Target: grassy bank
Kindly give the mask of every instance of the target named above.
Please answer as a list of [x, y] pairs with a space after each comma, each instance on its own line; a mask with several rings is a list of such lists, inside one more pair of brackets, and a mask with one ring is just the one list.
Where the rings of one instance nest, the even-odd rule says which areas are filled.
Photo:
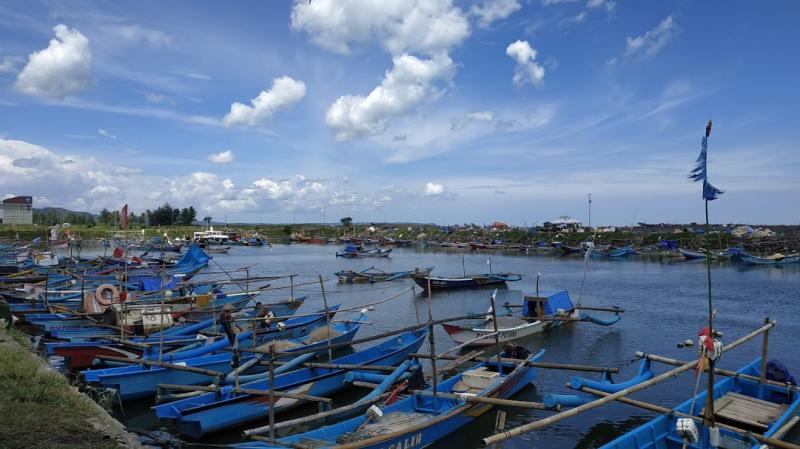
[[95, 449], [124, 447], [91, 424], [105, 422], [109, 418], [103, 415], [91, 404], [90, 400], [76, 391], [63, 376], [47, 368], [40, 358], [23, 346], [29, 344], [23, 339], [10, 334], [14, 332], [1, 329], [0, 335], [0, 401], [0, 447], [7, 449], [30, 448], [77, 449], [82, 448]]

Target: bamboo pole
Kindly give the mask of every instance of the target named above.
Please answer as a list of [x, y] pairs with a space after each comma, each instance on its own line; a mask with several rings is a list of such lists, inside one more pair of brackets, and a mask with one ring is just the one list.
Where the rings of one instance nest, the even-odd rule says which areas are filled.
[[327, 299], [325, 292], [324, 284], [323, 279], [321, 275], [319, 275], [319, 280], [322, 296], [326, 316], [327, 334], [328, 332], [327, 344], [328, 362], [331, 362], [332, 358], [331, 337], [332, 339], [331, 321], [331, 317], [328, 306]]
[[[197, 385], [163, 384], [159, 384], [158, 387], [167, 390], [189, 391], [210, 392], [219, 392], [223, 388], [217, 385], [205, 386]], [[274, 397], [302, 400], [313, 402], [332, 403], [332, 399], [328, 398], [282, 391], [276, 391], [273, 393]], [[235, 388], [230, 391], [239, 394], [244, 394], [258, 396], [269, 396], [269, 391], [255, 389]]]
[[[546, 410], [545, 404], [540, 402], [521, 401], [489, 397], [464, 395], [441, 392], [437, 392], [436, 396], [443, 398], [458, 400], [463, 400], [464, 402], [479, 403], [501, 406], [506, 406], [529, 409]], [[434, 396], [433, 392], [426, 390], [414, 390], [412, 393], [423, 396]]]
[[[391, 394], [388, 392], [366, 401], [358, 401], [349, 405], [310, 415], [294, 419], [279, 422], [274, 424], [275, 431], [296, 425], [301, 424], [313, 423], [321, 419], [337, 415], [341, 413], [350, 412], [364, 408], [381, 401]], [[264, 433], [268, 431], [270, 426], [263, 426], [242, 431], [245, 438]]]
[[[415, 331], [423, 328], [428, 327], [428, 323], [422, 323], [374, 335], [369, 337], [365, 337], [347, 342], [334, 343], [331, 347], [335, 349], [348, 346], [353, 346], [358, 344], [372, 341], [387, 337], [401, 334], [406, 332]], [[483, 318], [483, 315], [466, 315], [432, 321], [434, 325], [454, 321]], [[308, 353], [317, 352], [319, 348], [311, 348], [297, 351], [277, 351], [276, 355], [280, 356], [285, 355], [292, 355], [296, 356]], [[255, 348], [249, 348], [245, 349], [240, 349], [240, 352], [246, 352], [267, 354], [270, 353], [266, 350]]]
[[438, 388], [438, 376], [436, 362], [435, 342], [432, 311], [432, 299], [431, 280], [428, 276], [427, 285], [427, 298], [428, 320], [429, 345], [432, 374], [432, 389], [434, 398], [434, 402], [436, 402], [436, 396]]
[[[769, 329], [763, 333], [762, 352], [761, 357], [760, 376], [759, 383], [763, 385], [766, 383], [766, 377], [768, 353], [769, 337]], [[768, 316], [763, 323], [766, 324], [769, 322]]]
[[115, 361], [119, 362], [132, 363], [150, 366], [154, 366], [168, 369], [172, 369], [200, 374], [212, 377], [224, 378], [226, 374], [222, 372], [187, 366], [160, 361], [137, 359], [133, 360], [128, 358], [111, 356], [98, 355], [96, 358], [102, 360]]
[[[506, 412], [500, 409], [497, 413], [496, 418], [495, 429], [495, 433], [499, 433], [504, 429], [506, 420]], [[499, 449], [501, 443], [495, 443], [492, 448], [495, 449]]]
[[484, 351], [477, 351], [477, 350], [456, 358], [452, 361], [441, 368], [441, 371], [444, 372], [451, 370], [469, 361], [473, 360], [480, 355], [484, 353]]
[[[677, 376], [697, 366], [700, 360], [695, 360], [654, 377], [649, 380], [596, 400], [562, 412], [547, 418], [520, 426], [505, 432], [490, 436], [481, 440], [484, 446], [507, 440], [513, 437], [545, 427], [608, 403], [622, 397], [644, 389], [661, 382]], [[758, 329], [744, 336], [723, 348], [723, 351], [729, 351], [772, 327], [775, 322], [769, 322]]]
[[[608, 367], [602, 367], [583, 365], [542, 362], [531, 362], [529, 361], [524, 364], [530, 367], [546, 369], [555, 369], [588, 372], [601, 372], [618, 373], [620, 368]], [[412, 353], [408, 355], [411, 358], [428, 358], [429, 354], [417, 353]], [[474, 357], [470, 359], [472, 360], [481, 362], [490, 361], [490, 358], [484, 357]], [[502, 358], [501, 361], [507, 363], [517, 363], [521, 360], [508, 358]], [[441, 355], [436, 358], [443, 359], [454, 360], [459, 357], [453, 356], [443, 356]]]
[[[269, 346], [270, 350], [269, 363], [269, 383], [270, 383], [268, 404], [269, 434], [271, 439], [275, 439], [275, 400], [274, 402], [275, 395], [275, 391], [274, 387], [275, 383], [274, 362], [275, 356], [274, 358], [275, 347], [274, 343]], [[326, 307], [326, 313], [327, 311], [327, 305]]]
[[[689, 362], [680, 360], [637, 351], [634, 355], [638, 358], [646, 358], [652, 361], [674, 366], [679, 366]], [[760, 381], [760, 377], [739, 373], [733, 371], [717, 368], [714, 369], [716, 374], [728, 377], [734, 377], [747, 380], [759, 382]], [[800, 392], [800, 386], [793, 385], [769, 380], [765, 380], [765, 384], [781, 388], [790, 389], [794, 391]], [[708, 371], [708, 366], [703, 371]]]
[[[742, 429], [722, 423], [714, 424], [719, 427], [739, 434], [746, 438], [752, 438], [764, 444], [784, 449], [800, 449], [799, 445], [794, 444], [780, 440], [776, 438], [766, 437], [757, 433]], [[662, 414], [669, 414], [683, 418], [688, 418], [702, 422], [705, 418], [688, 414], [664, 407], [633, 399], [622, 397], [615, 399], [620, 402], [647, 410]], [[586, 387], [582, 387], [580, 391], [602, 397], [609, 397], [611, 394]]]
[[491, 312], [494, 334], [494, 338], [497, 352], [496, 357], [497, 355], [498, 372], [502, 373], [502, 369], [501, 360], [500, 338], [498, 328], [496, 310], [496, 295], [497, 291], [496, 288], [490, 298], [491, 308]]
[[[373, 365], [345, 364], [314, 362], [306, 362], [298, 365], [299, 366], [307, 368], [315, 368], [341, 370], [359, 370], [368, 371], [391, 372], [397, 368], [393, 366]], [[285, 362], [275, 361], [274, 365], [279, 366], [290, 362]], [[261, 362], [262, 365], [265, 362]]]

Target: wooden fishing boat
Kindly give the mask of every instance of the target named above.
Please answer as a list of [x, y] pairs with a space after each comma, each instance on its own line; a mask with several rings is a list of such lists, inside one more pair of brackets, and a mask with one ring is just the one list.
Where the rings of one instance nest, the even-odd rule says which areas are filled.
[[209, 253], [226, 254], [231, 250], [232, 246], [230, 245], [209, 245], [211, 244], [205, 246], [205, 251]]
[[[238, 426], [267, 417], [270, 409], [267, 396], [235, 392], [233, 387], [226, 387], [217, 392], [209, 393], [153, 407], [158, 418], [172, 423], [181, 434], [195, 438], [199, 438], [207, 434]], [[371, 365], [392, 366], [400, 364], [421, 346], [427, 334], [426, 329], [401, 334], [374, 346], [332, 360], [330, 365]], [[326, 396], [346, 387], [345, 378], [349, 371], [338, 368], [321, 368], [311, 367], [276, 375], [273, 386], [275, 390], [314, 396]], [[280, 412], [302, 404], [301, 399], [281, 398], [273, 402], [274, 412]], [[242, 389], [268, 391], [270, 387], [269, 379], [262, 379], [241, 384]]]
[[[162, 366], [164, 362], [169, 364], [185, 366], [189, 363], [205, 370], [224, 372], [230, 371], [231, 359], [230, 344], [227, 339], [220, 339], [212, 343], [191, 349], [175, 351], [159, 356], [158, 345], [152, 346], [148, 352], [143, 356], [143, 360], [155, 363], [139, 363], [132, 359], [133, 365], [115, 368], [88, 370], [81, 373], [85, 381], [95, 386], [100, 386], [117, 390], [120, 399], [125, 400], [143, 397], [154, 394], [159, 383], [176, 383], [199, 384], [210, 381], [208, 375], [194, 373], [195, 377], [179, 369], [169, 369]], [[263, 329], [258, 329], [254, 338], [251, 330], [237, 334], [236, 339], [240, 348], [246, 348], [280, 340], [301, 339], [326, 323], [324, 311], [321, 315], [292, 318], [281, 323], [273, 323]], [[338, 310], [338, 306], [330, 310]], [[213, 354], [221, 351], [225, 353]], [[357, 321], [365, 321], [365, 318]]]
[[[125, 336], [131, 344], [100, 338], [93, 338], [89, 341], [69, 342], [51, 342], [45, 344], [46, 354], [63, 358], [62, 368], [66, 371], [79, 371], [99, 366], [97, 356], [108, 356], [134, 358], [140, 357], [145, 351], [141, 344], [159, 345], [163, 343], [164, 352], [168, 353], [179, 348], [185, 348], [193, 341], [197, 341], [198, 332], [209, 330], [213, 332], [219, 332], [218, 327], [212, 326], [218, 321], [212, 317], [199, 322], [175, 327], [164, 331], [164, 339], [160, 333], [149, 335], [145, 337], [137, 336]], [[301, 306], [307, 297], [303, 296], [290, 300], [274, 303], [270, 303], [263, 305], [277, 317], [289, 317]], [[120, 335], [117, 331], [107, 337], [116, 337]], [[210, 340], [200, 340], [201, 345]]]
[[379, 247], [364, 249], [356, 245], [348, 244], [342, 251], [336, 253], [336, 257], [351, 258], [381, 257], [389, 257], [393, 248], [385, 249]]
[[[765, 447], [760, 443], [724, 426], [730, 426], [766, 437], [782, 438], [792, 426], [786, 427], [800, 406], [800, 394], [782, 387], [761, 383], [757, 380], [741, 377], [741, 375], [759, 377], [761, 361], [760, 357], [736, 371], [740, 376], [727, 377], [714, 385], [714, 404], [715, 418], [718, 423], [720, 448], [748, 448], [757, 449]], [[675, 449], [706, 449], [711, 447], [709, 443], [710, 429], [705, 425], [698, 425], [698, 441], [690, 441], [678, 434], [678, 420], [684, 415], [700, 418], [707, 399], [707, 391], [702, 392], [674, 408], [674, 412], [662, 415], [604, 445], [600, 449], [648, 449], [652, 448]]]
[[741, 252], [738, 256], [743, 263], [750, 265], [786, 265], [800, 262], [800, 254], [793, 254], [785, 255], [778, 253], [765, 257], [760, 257], [742, 253]]
[[340, 283], [368, 283], [392, 281], [393, 280], [407, 278], [413, 275], [429, 275], [434, 267], [421, 268], [416, 268], [413, 270], [394, 272], [386, 272], [375, 267], [371, 267], [360, 271], [346, 270], [340, 271], [334, 274], [338, 277]]
[[[454, 432], [490, 410], [494, 405], [479, 400], [484, 399], [507, 399], [535, 381], [537, 370], [519, 360], [519, 364], [505, 362], [498, 364], [495, 360], [484, 362], [437, 385], [437, 392], [430, 389], [415, 392], [393, 404], [383, 407], [379, 416], [366, 414], [345, 421], [302, 433], [278, 439], [274, 445], [264, 442], [248, 442], [235, 445], [238, 449], [255, 449], [295, 447], [350, 449], [424, 448]], [[526, 360], [533, 363], [542, 357], [544, 349]]]
[[505, 273], [473, 274], [455, 278], [447, 278], [419, 275], [411, 275], [412, 279], [424, 290], [427, 290], [429, 285], [432, 290], [463, 288], [474, 288], [488, 286], [494, 286], [511, 281], [521, 281], [522, 275], [508, 272]]
[[[521, 312], [512, 312], [514, 306], [507, 303], [502, 306], [510, 312], [501, 316], [502, 309], [497, 311], [497, 330], [500, 342], [516, 340], [566, 324], [582, 321], [607, 326], [613, 325], [621, 319], [620, 313], [622, 309], [618, 309], [614, 316], [608, 319], [602, 319], [582, 312], [580, 307], [573, 304], [566, 290], [558, 291], [540, 291], [538, 295], [524, 296], [522, 305], [515, 308], [521, 308]], [[480, 326], [465, 326], [443, 323], [442, 326], [451, 338], [458, 344], [468, 346], [485, 346], [495, 344], [494, 332], [495, 327], [490, 314]]]

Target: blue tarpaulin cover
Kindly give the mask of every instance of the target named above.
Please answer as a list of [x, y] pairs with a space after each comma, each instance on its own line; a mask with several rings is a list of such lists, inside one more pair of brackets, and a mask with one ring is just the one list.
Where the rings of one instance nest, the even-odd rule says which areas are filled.
[[175, 265], [174, 267], [186, 267], [196, 265], [205, 265], [212, 258], [196, 245], [194, 243], [185, 254], [181, 258]]
[[659, 243], [659, 248], [661, 249], [665, 249], [673, 251], [678, 249], [678, 242], [675, 240], [660, 240]]
[[153, 291], [170, 290], [176, 287], [179, 281], [178, 277], [174, 276], [164, 279], [160, 276], [144, 276], [139, 278], [140, 287], [142, 291], [148, 292]]
[[[572, 310], [574, 307], [566, 290], [562, 290], [558, 291], [539, 291], [539, 297], [546, 298], [543, 306], [544, 308], [544, 314], [547, 316], [556, 314], [558, 309], [562, 309], [566, 311]], [[523, 316], [535, 316], [536, 312], [534, 308], [535, 306], [535, 301], [531, 300], [525, 300], [523, 303]]]

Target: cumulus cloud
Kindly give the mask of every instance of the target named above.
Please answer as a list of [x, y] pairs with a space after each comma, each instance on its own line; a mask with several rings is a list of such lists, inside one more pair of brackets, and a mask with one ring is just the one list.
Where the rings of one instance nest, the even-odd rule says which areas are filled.
[[146, 101], [150, 103], [161, 103], [166, 101], [170, 99], [165, 95], [151, 92], [146, 92], [144, 93], [145, 99]]
[[330, 51], [349, 55], [354, 44], [378, 42], [392, 57], [393, 67], [387, 71], [381, 83], [366, 95], [345, 95], [338, 98], [326, 112], [326, 123], [333, 131], [336, 140], [343, 141], [382, 134], [388, 127], [391, 118], [406, 113], [425, 99], [435, 99], [442, 92], [436, 81], [449, 81], [455, 69], [454, 64], [448, 55], [449, 50], [463, 41], [470, 33], [469, 23], [461, 9], [453, 5], [452, 0], [399, 0], [388, 2], [373, 0], [316, 0], [312, 2], [296, 0], [292, 9], [291, 26], [293, 30], [305, 32], [312, 43]]
[[446, 193], [446, 188], [443, 184], [428, 182], [425, 187], [424, 195], [429, 196], [437, 196]]
[[85, 89], [91, 86], [93, 82], [91, 72], [92, 55], [89, 46], [89, 40], [76, 29], [70, 29], [66, 25], [60, 24], [53, 28], [56, 37], [50, 41], [48, 47], [30, 54], [28, 63], [19, 74], [16, 81], [16, 89], [22, 93], [35, 96], [61, 98]]
[[211, 162], [217, 164], [226, 164], [231, 163], [234, 159], [234, 153], [230, 150], [226, 150], [221, 152], [211, 154], [206, 158]]
[[678, 33], [678, 29], [672, 14], [664, 19], [654, 28], [646, 32], [642, 35], [633, 37], [628, 37], [626, 46], [625, 55], [630, 56], [638, 54], [642, 54], [646, 57], [653, 57]]
[[486, 0], [481, 4], [476, 4], [471, 6], [470, 13], [478, 18], [478, 25], [482, 28], [488, 28], [493, 22], [504, 19], [520, 9], [521, 6], [518, 0]]
[[451, 0], [396, 0], [388, 2], [376, 0], [296, 0], [291, 11], [291, 28], [296, 31], [305, 31], [312, 43], [327, 50], [343, 54], [351, 53], [351, 44], [378, 42], [393, 56], [407, 52], [411, 53], [418, 52], [430, 54], [445, 51], [463, 41], [469, 34], [469, 24], [461, 10], [453, 5]]
[[247, 126], [256, 127], [262, 125], [269, 120], [279, 111], [294, 106], [305, 96], [306, 88], [303, 82], [286, 76], [272, 80], [274, 85], [268, 90], [262, 91], [256, 98], [252, 99], [250, 106], [236, 102], [231, 105], [230, 111], [223, 119], [223, 125], [228, 126]]
[[345, 141], [358, 138], [382, 134], [388, 126], [390, 118], [406, 112], [425, 99], [436, 98], [442, 91], [437, 82], [450, 79], [454, 71], [453, 61], [443, 52], [428, 59], [421, 59], [411, 55], [405, 54], [393, 59], [394, 67], [386, 73], [381, 83], [366, 96], [356, 95], [341, 96], [327, 111], [325, 119], [327, 126], [333, 130], [337, 141]]
[[43, 147], [22, 141], [0, 139], [0, 194], [32, 195], [38, 198], [47, 198], [49, 204], [76, 210], [98, 211], [102, 208], [114, 209], [127, 202], [135, 209], [153, 208], [166, 201], [174, 205], [192, 205], [205, 213], [214, 214], [226, 207], [230, 212], [258, 210], [266, 212], [287, 211], [318, 211], [320, 207], [339, 206], [362, 210], [372, 210], [409, 195], [405, 190], [390, 185], [364, 192], [345, 179], [307, 178], [299, 175], [288, 178], [260, 178], [238, 186], [229, 178], [222, 179], [215, 173], [201, 171], [164, 177], [131, 167], [115, 166], [106, 161], [75, 155], [62, 155]]
[[534, 86], [540, 86], [544, 80], [545, 70], [536, 60], [537, 52], [527, 41], [518, 40], [508, 46], [505, 53], [516, 61], [515, 73], [513, 77], [513, 82], [516, 86], [521, 87], [528, 83]]

